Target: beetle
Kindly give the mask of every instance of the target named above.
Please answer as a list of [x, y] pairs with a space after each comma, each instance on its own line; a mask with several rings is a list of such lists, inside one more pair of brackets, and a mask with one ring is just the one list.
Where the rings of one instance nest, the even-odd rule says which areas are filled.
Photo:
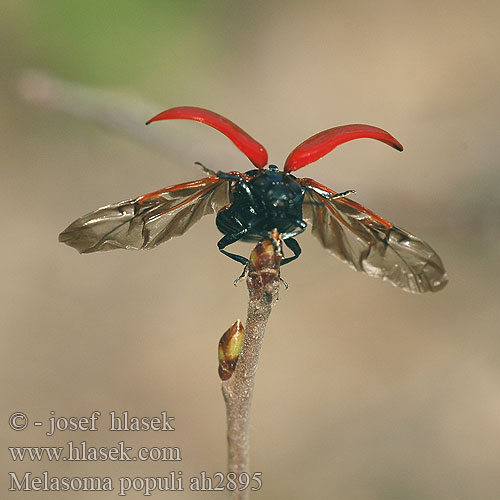
[[402, 152], [403, 147], [393, 136], [384, 130], [370, 125], [354, 124], [331, 128], [318, 133], [301, 143], [288, 155], [282, 171], [275, 165], [268, 165], [267, 151], [263, 146], [230, 120], [214, 112], [198, 107], [182, 106], [169, 109], [154, 116], [146, 124], [162, 120], [179, 119], [193, 120], [209, 125], [224, 134], [247, 156], [255, 168], [244, 173], [235, 171], [225, 172], [211, 170], [198, 163], [208, 176], [201, 179], [172, 186], [128, 200], [105, 206], [77, 219], [59, 235], [59, 240], [75, 248], [82, 254], [115, 249], [150, 249], [172, 238], [183, 234], [204, 215], [216, 212], [216, 226], [224, 235], [218, 242], [219, 250], [232, 259], [245, 265], [249, 261], [244, 257], [228, 251], [226, 247], [239, 240], [258, 240], [268, 237], [275, 228], [281, 235], [281, 240], [294, 254], [280, 261], [282, 266], [300, 257], [301, 249], [296, 237], [310, 224], [314, 235], [324, 247], [352, 267], [371, 276], [382, 278], [407, 291], [418, 293], [441, 290], [446, 284], [448, 279], [441, 260], [431, 247], [419, 238], [396, 226], [348, 197], [354, 190], [338, 193], [310, 178], [297, 178], [293, 172], [321, 158], [341, 144], [359, 138], [374, 138]]

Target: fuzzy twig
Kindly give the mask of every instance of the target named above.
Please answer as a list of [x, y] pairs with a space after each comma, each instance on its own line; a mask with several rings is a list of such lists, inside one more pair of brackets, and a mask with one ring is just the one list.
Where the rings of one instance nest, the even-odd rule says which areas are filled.
[[[249, 270], [246, 281], [249, 293], [248, 311], [242, 348], [234, 373], [230, 379], [222, 383], [222, 390], [227, 408], [228, 471], [238, 475], [243, 472], [249, 473], [249, 432], [250, 410], [253, 392], [255, 375], [266, 326], [274, 304], [278, 298], [280, 283], [279, 265], [281, 260], [281, 254], [276, 252], [276, 244], [268, 239], [258, 244], [252, 252], [249, 263]], [[248, 498], [249, 488], [240, 491], [236, 489], [232, 494], [232, 500], [244, 500]]]
[[169, 160], [183, 164], [189, 162], [189, 158], [198, 156], [204, 157], [202, 150], [194, 145], [181, 131], [171, 126], [167, 135], [161, 128], [145, 127], [146, 120], [157, 114], [164, 106], [147, 101], [137, 96], [114, 90], [104, 90], [65, 80], [40, 70], [28, 69], [21, 74], [17, 83], [17, 89], [20, 96], [27, 101], [100, 126], [146, 145], [151, 146], [165, 154]]

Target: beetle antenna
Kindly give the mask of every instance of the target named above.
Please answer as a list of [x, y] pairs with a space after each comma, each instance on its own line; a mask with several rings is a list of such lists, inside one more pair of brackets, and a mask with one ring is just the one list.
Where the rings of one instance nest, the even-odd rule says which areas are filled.
[[210, 176], [217, 175], [217, 173], [216, 172], [208, 168], [201, 163], [202, 162], [195, 161], [194, 164], [200, 167], [207, 175], [212, 175]]

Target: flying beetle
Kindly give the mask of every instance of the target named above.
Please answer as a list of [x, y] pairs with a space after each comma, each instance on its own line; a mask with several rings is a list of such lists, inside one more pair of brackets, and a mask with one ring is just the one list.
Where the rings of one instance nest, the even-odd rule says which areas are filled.
[[394, 137], [384, 130], [370, 125], [354, 124], [335, 127], [319, 132], [296, 147], [287, 157], [282, 172], [276, 165], [268, 165], [267, 151], [263, 146], [230, 120], [214, 112], [202, 108], [183, 106], [169, 109], [154, 116], [146, 124], [162, 120], [183, 119], [198, 121], [214, 128], [228, 137], [247, 157], [255, 168], [246, 172], [215, 172], [199, 164], [208, 176], [201, 179], [172, 186], [128, 200], [106, 206], [81, 217], [75, 221], [60, 234], [59, 240], [75, 248], [82, 254], [117, 249], [150, 249], [176, 236], [182, 235], [204, 215], [216, 212], [216, 224], [223, 236], [218, 242], [219, 251], [246, 266], [247, 258], [228, 251], [226, 247], [239, 240], [258, 240], [268, 237], [275, 228], [281, 235], [282, 242], [291, 250], [292, 255], [283, 259], [281, 265], [288, 264], [299, 257], [301, 249], [296, 237], [311, 225], [313, 234], [324, 247], [350, 266], [371, 276], [381, 278], [409, 292], [420, 293], [441, 290], [447, 284], [447, 276], [440, 258], [427, 243], [391, 223], [348, 197], [352, 190], [338, 193], [310, 178], [296, 178], [293, 172], [319, 159], [343, 143], [360, 138], [376, 139], [400, 151], [404, 148]]

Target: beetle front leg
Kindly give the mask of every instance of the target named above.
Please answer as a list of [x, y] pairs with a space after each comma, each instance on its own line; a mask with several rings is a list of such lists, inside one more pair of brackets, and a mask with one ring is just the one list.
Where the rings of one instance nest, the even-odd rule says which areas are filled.
[[247, 227], [237, 232], [229, 234], [224, 236], [218, 241], [217, 245], [221, 253], [225, 254], [225, 255], [234, 260], [246, 266], [248, 262], [248, 259], [242, 256], [228, 252], [228, 251], [224, 250], [225, 247], [239, 240], [248, 232]]
[[289, 263], [298, 258], [302, 251], [300, 246], [298, 242], [293, 238], [289, 238], [284, 240], [285, 245], [289, 248], [291, 249], [294, 254], [292, 257], [288, 257], [282, 260], [281, 265], [282, 266]]
[[281, 235], [283, 240], [286, 241], [286, 240], [294, 237], [303, 232], [304, 232], [307, 227], [307, 223], [305, 221], [296, 219], [295, 223], [296, 229], [293, 231], [286, 233], [282, 233]]

